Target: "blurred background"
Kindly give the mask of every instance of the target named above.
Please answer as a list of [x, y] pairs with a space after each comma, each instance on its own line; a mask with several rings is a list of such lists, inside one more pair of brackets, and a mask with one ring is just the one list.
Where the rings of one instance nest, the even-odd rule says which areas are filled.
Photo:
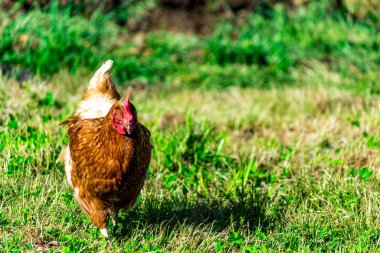
[[57, 161], [58, 154], [68, 142], [66, 130], [57, 126], [73, 113], [93, 73], [108, 59], [115, 61], [111, 73], [122, 96], [130, 90], [141, 121], [152, 132], [153, 155], [146, 184], [135, 207], [122, 215], [122, 225], [115, 233], [112, 250], [118, 252], [262, 252], [270, 251], [315, 252], [378, 252], [380, 245], [380, 198], [379, 194], [380, 142], [380, 99], [380, 0], [194, 0], [20, 1], [0, 0], [0, 252], [42, 251], [61, 252], [109, 251], [107, 243], [79, 210], [65, 181], [63, 164]]
[[377, 1], [361, 0], [312, 1], [300, 0], [286, 1], [212, 0], [182, 0], [86, 1], [24, 1], [2, 1], [0, 59], [2, 71], [19, 79], [36, 75], [49, 78], [63, 68], [75, 72], [80, 68], [92, 71], [105, 59], [112, 58], [116, 63], [114, 77], [123, 85], [135, 80], [145, 86], [168, 85], [202, 88], [224, 88], [229, 86], [250, 87], [266, 87], [298, 84], [308, 82], [303, 75], [304, 70], [320, 68], [337, 73], [346, 79], [341, 85], [367, 92], [379, 92], [375, 84], [377, 68], [379, 39], [377, 33], [379, 27], [380, 5]]

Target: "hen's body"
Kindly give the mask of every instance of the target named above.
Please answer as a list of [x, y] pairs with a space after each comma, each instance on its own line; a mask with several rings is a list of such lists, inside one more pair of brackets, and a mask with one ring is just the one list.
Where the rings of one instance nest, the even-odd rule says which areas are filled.
[[[134, 204], [142, 188], [150, 161], [151, 153], [150, 134], [148, 129], [138, 122], [131, 133], [121, 134], [116, 131], [113, 120], [115, 113], [123, 109], [123, 102], [116, 101], [119, 96], [109, 77], [109, 81], [99, 85], [89, 88], [83, 99], [78, 106], [77, 112], [64, 123], [68, 128], [69, 146], [64, 152], [65, 160], [65, 168], [68, 181], [74, 192], [74, 196], [80, 207], [93, 223], [100, 228], [104, 236], [108, 237], [107, 227], [111, 211], [114, 215], [116, 224], [118, 209], [127, 209]], [[107, 111], [98, 103], [95, 111], [91, 111], [91, 100], [100, 99], [106, 101], [105, 106], [112, 105]], [[99, 91], [111, 91], [114, 97], [105, 92], [103, 97]]]
[[[132, 134], [128, 136], [120, 135], [114, 130], [110, 120], [107, 120], [108, 114], [106, 117], [93, 119], [84, 119], [74, 116], [67, 121], [72, 165], [71, 174], [71, 182], [75, 194], [75, 198], [82, 209], [95, 225], [102, 229], [107, 226], [111, 210], [116, 212], [120, 209], [125, 209], [134, 204], [138, 196], [143, 185], [150, 159], [151, 151], [149, 131], [142, 125], [138, 124]], [[87, 154], [84, 158], [83, 154]]]

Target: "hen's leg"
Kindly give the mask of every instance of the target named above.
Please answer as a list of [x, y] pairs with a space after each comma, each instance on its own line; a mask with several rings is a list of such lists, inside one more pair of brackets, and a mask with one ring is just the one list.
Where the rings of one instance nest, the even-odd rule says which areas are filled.
[[115, 209], [112, 214], [112, 221], [114, 228], [114, 233], [117, 229], [117, 224], [118, 226], [117, 220], [118, 222], [118, 216], [119, 210], [117, 209]]
[[105, 236], [108, 241], [109, 239], [109, 237], [107, 227], [100, 229], [100, 233], [101, 232], [103, 236]]
[[112, 247], [112, 245], [109, 234], [108, 233], [107, 227], [100, 229], [100, 231], [102, 234], [106, 239], [108, 243], [108, 246], [111, 247]]

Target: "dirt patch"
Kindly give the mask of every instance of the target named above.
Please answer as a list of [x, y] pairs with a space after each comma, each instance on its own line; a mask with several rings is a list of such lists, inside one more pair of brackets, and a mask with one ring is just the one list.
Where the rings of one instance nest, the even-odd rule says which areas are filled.
[[234, 23], [238, 20], [255, 11], [260, 11], [261, 14], [270, 13], [270, 9], [276, 4], [280, 3], [285, 5], [292, 9], [296, 9], [297, 7], [308, 3], [308, 0], [262, 0], [258, 1], [246, 0], [223, 0], [219, 1], [203, 0], [157, 0], [157, 7], [147, 12], [144, 19], [134, 20], [130, 20], [127, 25], [130, 32], [146, 32], [154, 30], [165, 30], [184, 33], [202, 35], [206, 36], [211, 34], [214, 26], [221, 20], [227, 20]]
[[[213, 28], [217, 22], [223, 19], [231, 20], [237, 15], [241, 14], [244, 12], [252, 11], [254, 7], [253, 1], [243, 0], [221, 1], [213, 6], [209, 3], [211, 1], [199, 0], [188, 0], [186, 4], [179, 5], [175, 8], [170, 7], [169, 2], [174, 2], [169, 0], [161, 0], [162, 4], [160, 9], [166, 12], [170, 15], [175, 16], [177, 11], [179, 11], [179, 19], [174, 22], [170, 22], [166, 24], [169, 29], [175, 29], [181, 31], [189, 31], [193, 33], [206, 35], [211, 33]], [[183, 27], [180, 25], [186, 25]]]

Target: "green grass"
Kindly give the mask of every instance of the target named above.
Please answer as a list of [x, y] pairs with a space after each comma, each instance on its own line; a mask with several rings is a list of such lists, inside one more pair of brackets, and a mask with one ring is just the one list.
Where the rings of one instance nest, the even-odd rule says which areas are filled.
[[[233, 88], [224, 91], [164, 90], [158, 92], [154, 90], [133, 91], [133, 99], [140, 113], [141, 120], [151, 129], [154, 147], [152, 161], [145, 187], [135, 207], [122, 215], [121, 223], [112, 244], [113, 251], [185, 251], [190, 252], [221, 251], [242, 251], [253, 252], [265, 250], [276, 251], [376, 251], [380, 246], [379, 210], [380, 206], [378, 173], [380, 142], [378, 134], [380, 120], [377, 110], [379, 103], [377, 97], [365, 97], [333, 87], [317, 87], [274, 89], [270, 90]], [[56, 126], [72, 112], [86, 85], [86, 76], [78, 78], [63, 73], [49, 81], [38, 79], [21, 83], [2, 78], [0, 82], [1, 96], [0, 161], [2, 165], [0, 205], [1, 251], [26, 251], [45, 250], [69, 252], [107, 250], [107, 244], [98, 231], [80, 211], [65, 180], [62, 164], [56, 162], [56, 158], [67, 140], [64, 131]], [[66, 86], [67, 82], [73, 84], [69, 90]]]
[[[91, 19], [73, 15], [73, 11], [50, 8], [5, 16], [0, 22], [0, 64], [5, 69], [0, 78], [0, 252], [31, 252], [40, 251], [63, 252], [111, 251], [104, 238], [79, 209], [66, 182], [63, 166], [57, 159], [61, 150], [68, 142], [65, 131], [57, 125], [72, 114], [86, 87], [93, 71], [107, 58], [115, 61], [112, 73], [123, 96], [130, 89], [141, 120], [152, 131], [153, 155], [146, 184], [134, 208], [122, 214], [120, 225], [112, 240], [112, 250], [116, 252], [308, 252], [378, 252], [380, 247], [380, 221], [379, 170], [380, 164], [379, 39], [375, 11], [365, 20], [333, 9], [323, 1], [317, 1], [291, 11], [279, 5], [236, 19], [238, 30], [229, 22], [221, 22], [209, 37], [161, 31], [131, 35], [116, 25], [111, 15], [125, 15], [121, 12], [108, 14], [96, 13]], [[24, 70], [30, 72], [34, 77], [17, 82]]]
[[68, 67], [73, 71], [84, 65], [94, 66], [93, 58], [99, 53], [99, 48], [106, 49], [104, 37], [111, 39], [116, 38], [116, 33], [113, 28], [100, 20], [89, 20], [79, 17], [72, 17], [65, 13], [43, 13], [39, 11], [34, 11], [24, 15], [19, 15], [5, 27], [0, 45], [1, 62], [4, 64], [22, 65], [26, 70], [44, 77], [49, 76], [57, 72], [63, 67]]

